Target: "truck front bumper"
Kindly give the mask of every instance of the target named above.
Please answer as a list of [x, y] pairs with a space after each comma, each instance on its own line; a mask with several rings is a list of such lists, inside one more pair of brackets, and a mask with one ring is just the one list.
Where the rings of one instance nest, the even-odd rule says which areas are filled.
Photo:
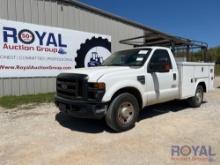
[[64, 98], [57, 96], [55, 96], [55, 102], [56, 106], [58, 106], [60, 111], [65, 113], [71, 116], [79, 118], [89, 118], [100, 119], [104, 117], [106, 113], [107, 109], [107, 103], [97, 102], [93, 102], [78, 100], [72, 100]]

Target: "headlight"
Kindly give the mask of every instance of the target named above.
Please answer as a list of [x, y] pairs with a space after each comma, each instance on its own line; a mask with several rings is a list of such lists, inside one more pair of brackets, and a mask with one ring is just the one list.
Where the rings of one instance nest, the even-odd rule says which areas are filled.
[[101, 100], [104, 95], [106, 86], [105, 87], [105, 83], [101, 83], [103, 82], [99, 83], [89, 83], [88, 86], [88, 98], [90, 99], [94, 99], [100, 101], [101, 101]]

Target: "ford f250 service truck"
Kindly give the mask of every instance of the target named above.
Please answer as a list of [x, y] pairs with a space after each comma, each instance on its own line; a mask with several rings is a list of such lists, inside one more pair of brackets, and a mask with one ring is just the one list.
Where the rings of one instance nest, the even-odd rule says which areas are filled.
[[214, 63], [176, 62], [172, 52], [169, 48], [161, 47], [142, 47], [116, 52], [106, 59], [102, 65], [98, 67], [82, 68], [72, 70], [58, 75], [57, 78], [57, 93], [55, 97], [55, 102], [61, 111], [66, 113], [74, 117], [85, 118], [105, 118], [107, 125], [116, 131], [122, 131], [127, 130], [133, 127], [138, 117], [139, 111], [143, 109], [146, 106], [177, 99], [186, 99], [192, 107], [199, 107], [203, 100], [203, 93], [213, 89], [214, 73]]

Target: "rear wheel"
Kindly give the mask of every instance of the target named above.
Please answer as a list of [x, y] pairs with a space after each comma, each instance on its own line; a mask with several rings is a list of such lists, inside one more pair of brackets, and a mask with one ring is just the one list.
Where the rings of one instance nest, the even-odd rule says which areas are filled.
[[123, 93], [114, 98], [109, 107], [105, 118], [106, 120], [107, 125], [115, 131], [118, 132], [124, 131], [132, 128], [137, 120], [139, 112], [139, 107], [137, 99], [131, 94], [127, 93]]
[[190, 106], [195, 107], [200, 107], [201, 103], [202, 105], [203, 99], [204, 91], [202, 86], [200, 85], [198, 85], [195, 93], [195, 96], [191, 97], [188, 101], [190, 105]]

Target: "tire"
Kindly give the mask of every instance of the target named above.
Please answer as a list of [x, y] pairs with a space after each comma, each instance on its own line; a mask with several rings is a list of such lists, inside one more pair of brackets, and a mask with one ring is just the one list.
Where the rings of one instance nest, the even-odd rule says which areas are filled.
[[81, 68], [85, 67], [84, 65], [84, 61], [86, 56], [90, 49], [95, 48], [93, 47], [98, 47], [98, 46], [106, 48], [110, 53], [111, 51], [111, 42], [108, 41], [108, 39], [104, 39], [101, 37], [99, 37], [97, 38], [94, 37], [90, 39], [87, 39], [85, 43], [80, 45], [80, 49], [78, 50], [77, 51], [77, 57], [75, 59], [76, 64], [75, 68]]
[[190, 106], [196, 108], [196, 107], [200, 107], [203, 101], [204, 90], [202, 86], [200, 85], [198, 85], [196, 89], [195, 96], [192, 97], [188, 99], [188, 102]]
[[114, 98], [115, 99], [111, 102], [106, 115], [105, 118], [107, 125], [112, 129], [117, 132], [120, 132], [128, 130], [134, 127], [138, 117], [139, 113], [139, 106], [136, 97], [131, 94], [127, 93], [123, 93], [121, 94]]

